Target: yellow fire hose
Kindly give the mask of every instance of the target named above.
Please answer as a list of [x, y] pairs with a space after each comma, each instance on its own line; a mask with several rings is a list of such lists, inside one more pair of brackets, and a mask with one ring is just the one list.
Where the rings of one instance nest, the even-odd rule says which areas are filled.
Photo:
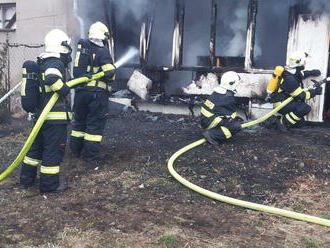
[[[313, 216], [303, 214], [287, 210], [277, 208], [255, 203], [245, 201], [221, 195], [211, 191], [202, 188], [192, 183], [185, 179], [181, 176], [175, 171], [173, 166], [176, 159], [183, 154], [188, 151], [206, 142], [205, 137], [188, 145], [182, 148], [173, 154], [170, 158], [168, 162], [168, 169], [172, 176], [178, 181], [185, 186], [198, 193], [213, 199], [230, 204], [242, 207], [264, 212], [278, 215], [299, 220], [312, 223], [318, 224], [324, 226], [330, 227], [330, 220]], [[280, 105], [268, 113], [264, 116], [256, 120], [242, 124], [242, 129], [259, 123], [267, 119], [294, 99], [291, 97], [287, 99]]]
[[[4, 172], [0, 174], [0, 181], [1, 181], [14, 171], [24, 158], [26, 154], [29, 150], [32, 145], [32, 144], [41, 128], [45, 120], [47, 115], [52, 108], [55, 104], [59, 97], [59, 94], [55, 93], [53, 95], [43, 110], [38, 119], [31, 132], [22, 149], [16, 158], [12, 163]], [[93, 78], [83, 77], [72, 80], [66, 83], [70, 87], [71, 87], [94, 80], [95, 80], [104, 76], [104, 72], [100, 72], [100, 73], [95, 74], [91, 77]]]

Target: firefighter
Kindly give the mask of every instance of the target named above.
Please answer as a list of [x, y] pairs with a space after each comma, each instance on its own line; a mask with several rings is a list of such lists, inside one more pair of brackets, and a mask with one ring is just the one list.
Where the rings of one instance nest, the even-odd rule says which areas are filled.
[[40, 89], [41, 95], [40, 99], [39, 113], [45, 106], [55, 92], [59, 94], [59, 98], [51, 111], [47, 114], [46, 119], [30, 149], [23, 161], [20, 177], [20, 184], [21, 188], [28, 188], [34, 184], [37, 173], [37, 168], [40, 164], [40, 193], [59, 192], [64, 191], [68, 188], [66, 184], [60, 184], [59, 174], [60, 170], [60, 164], [63, 158], [66, 144], [67, 134], [67, 125], [71, 116], [70, 107], [66, 98], [67, 95], [71, 89], [66, 85], [66, 70], [71, 60], [71, 53], [70, 40], [66, 33], [58, 29], [52, 29], [45, 37], [45, 52], [38, 57], [38, 64], [40, 72]]
[[316, 77], [321, 75], [320, 70], [305, 70], [306, 59], [308, 54], [304, 52], [295, 52], [290, 56], [288, 65], [283, 72], [280, 79], [277, 91], [271, 95], [270, 103], [272, 101], [274, 109], [289, 97], [294, 97], [294, 100], [281, 109], [279, 112], [281, 115], [276, 121], [276, 128], [282, 131], [285, 131], [293, 127], [298, 127], [302, 125], [304, 121], [304, 116], [308, 114], [311, 110], [311, 107], [305, 101], [322, 94], [322, 89], [320, 86], [315, 88], [307, 89], [309, 88], [304, 88], [302, 80], [309, 77]]
[[109, 97], [111, 89], [111, 82], [115, 80], [114, 66], [107, 43], [109, 38], [109, 30], [102, 22], [96, 22], [90, 26], [88, 39], [78, 41], [78, 43], [73, 72], [74, 77], [89, 76], [94, 73], [104, 71], [105, 77], [90, 82], [75, 89], [75, 95], [73, 108], [74, 118], [72, 125], [72, 129], [70, 143], [70, 148], [73, 154], [78, 157], [81, 155], [83, 159], [89, 162], [99, 162], [103, 160], [105, 155], [101, 150], [101, 143], [105, 126], [109, 115], [108, 110]]
[[234, 95], [236, 91], [237, 84], [239, 83], [240, 79], [239, 75], [233, 71], [228, 71], [223, 74], [220, 81], [220, 85], [216, 86], [213, 92], [209, 98], [204, 102], [201, 108], [201, 125], [204, 130], [207, 130], [202, 133], [208, 142], [214, 145], [218, 145], [222, 142], [230, 138], [241, 130], [241, 124], [236, 112], [237, 108], [235, 99]]

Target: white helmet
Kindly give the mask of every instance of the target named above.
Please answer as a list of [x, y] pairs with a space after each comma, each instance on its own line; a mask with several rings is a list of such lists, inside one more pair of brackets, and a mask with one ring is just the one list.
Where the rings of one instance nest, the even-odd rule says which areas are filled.
[[306, 57], [307, 59], [308, 55], [306, 52], [296, 51], [297, 52], [293, 52], [291, 56], [289, 58], [289, 65], [288, 65], [290, 68], [294, 68], [302, 66], [304, 66], [306, 62]]
[[71, 49], [70, 44], [71, 41], [67, 34], [61, 30], [57, 29], [52, 30], [46, 34], [44, 41], [45, 45], [45, 52], [54, 53], [60, 53], [67, 54], [71, 53]]
[[93, 24], [90, 26], [88, 37], [89, 35], [89, 38], [101, 40], [105, 40], [109, 39], [109, 31], [107, 27], [107, 26], [100, 22], [97, 22]]
[[240, 77], [239, 76], [236, 72], [232, 71], [228, 71], [223, 74], [221, 78], [220, 85], [223, 88], [231, 91], [235, 91], [238, 83], [240, 81]]

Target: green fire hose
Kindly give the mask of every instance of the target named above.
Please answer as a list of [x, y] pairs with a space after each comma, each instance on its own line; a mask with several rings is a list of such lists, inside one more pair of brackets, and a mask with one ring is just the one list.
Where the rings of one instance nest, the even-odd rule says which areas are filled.
[[[4, 172], [0, 174], [0, 181], [1, 181], [14, 171], [24, 158], [26, 154], [29, 150], [32, 145], [32, 144], [41, 128], [45, 120], [47, 115], [52, 108], [55, 104], [59, 97], [59, 94], [55, 93], [53, 95], [43, 110], [38, 119], [31, 132], [22, 149], [16, 158], [12, 163]], [[91, 77], [93, 78], [83, 77], [72, 80], [66, 83], [70, 87], [71, 87], [94, 80], [95, 80], [104, 76], [104, 72], [100, 72], [100, 73], [95, 74]]]
[[[255, 203], [245, 201], [221, 195], [211, 191], [202, 188], [192, 183], [185, 179], [177, 173], [174, 169], [174, 163], [177, 158], [186, 152], [206, 142], [205, 137], [188, 145], [182, 148], [173, 154], [170, 158], [168, 162], [168, 169], [172, 176], [183, 185], [200, 194], [219, 201], [238, 206], [255, 210], [278, 215], [299, 220], [312, 223], [318, 224], [324, 226], [330, 227], [330, 220], [313, 216], [303, 214], [287, 210], [277, 208]], [[242, 124], [242, 129], [259, 123], [264, 121], [277, 112], [286, 105], [293, 100], [292, 96], [283, 102], [277, 107], [265, 115], [258, 119], [253, 121]]]

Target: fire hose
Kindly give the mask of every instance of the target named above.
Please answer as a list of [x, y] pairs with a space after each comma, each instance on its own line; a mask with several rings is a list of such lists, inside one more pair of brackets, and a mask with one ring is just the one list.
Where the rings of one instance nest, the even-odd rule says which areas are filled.
[[[0, 174], [0, 182], [4, 179], [15, 170], [20, 163], [24, 158], [26, 154], [29, 150], [32, 145], [32, 144], [41, 128], [44, 122], [49, 111], [50, 111], [57, 101], [59, 97], [59, 94], [55, 93], [53, 95], [44, 108], [33, 128], [31, 132], [22, 149], [16, 158], [12, 163], [5, 171]], [[84, 83], [94, 80], [95, 80], [104, 76], [104, 72], [100, 72], [100, 73], [95, 74], [91, 77], [93, 78], [83, 77], [72, 80], [66, 83], [70, 87], [71, 87]]]
[[[5, 171], [0, 174], [0, 181], [1, 181], [14, 171], [24, 158], [27, 152], [28, 152], [32, 145], [45, 120], [48, 113], [52, 108], [55, 104], [59, 97], [58, 93], [54, 93], [44, 108], [32, 130], [29, 136], [22, 149], [16, 158], [12, 163]], [[104, 71], [94, 74], [93, 74], [91, 78], [87, 77], [81, 77], [67, 82], [67, 84], [70, 88], [78, 85], [84, 83], [98, 79], [105, 76]], [[137, 49], [131, 46], [125, 55], [121, 58], [115, 62], [113, 70], [117, 69], [134, 57], [137, 53]]]
[[[198, 186], [190, 182], [181, 176], [175, 171], [174, 167], [174, 163], [177, 158], [186, 152], [206, 142], [205, 137], [192, 143], [182, 148], [173, 154], [170, 158], [168, 162], [168, 169], [171, 175], [178, 181], [185, 186], [194, 191], [200, 194], [219, 201], [238, 206], [259, 211], [278, 215], [299, 220], [312, 223], [318, 224], [324, 226], [330, 227], [330, 220], [313, 216], [282, 209], [264, 205], [241, 200], [221, 195]], [[257, 124], [264, 121], [277, 112], [294, 99], [293, 97], [289, 97], [278, 106], [268, 113], [260, 118], [256, 120], [242, 124], [241, 127], [244, 128]]]

